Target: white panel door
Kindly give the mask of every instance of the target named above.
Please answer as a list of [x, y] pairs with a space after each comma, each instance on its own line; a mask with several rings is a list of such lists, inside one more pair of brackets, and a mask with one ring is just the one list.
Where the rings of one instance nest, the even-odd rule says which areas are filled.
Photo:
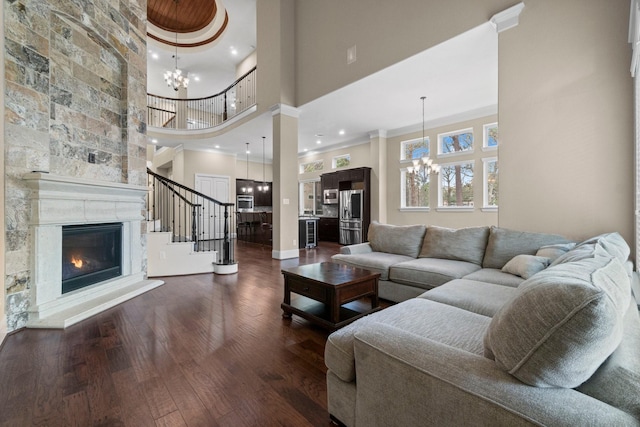
[[[205, 240], [212, 239], [220, 239], [224, 237], [224, 209], [218, 205], [211, 204], [202, 199], [197, 202], [203, 205], [202, 215], [202, 232], [200, 238]], [[195, 190], [220, 202], [225, 203], [229, 203], [229, 176], [224, 176], [201, 174], [195, 174]]]

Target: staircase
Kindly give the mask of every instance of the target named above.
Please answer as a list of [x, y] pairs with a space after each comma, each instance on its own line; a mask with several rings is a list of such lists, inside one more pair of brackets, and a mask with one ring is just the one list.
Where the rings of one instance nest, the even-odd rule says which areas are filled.
[[148, 219], [147, 224], [147, 248], [148, 260], [147, 271], [149, 277], [207, 273], [228, 274], [237, 273], [237, 264], [234, 258], [234, 249], [235, 243], [231, 237], [229, 230], [235, 230], [234, 204], [221, 202], [153, 172], [147, 168], [149, 189], [147, 200]]

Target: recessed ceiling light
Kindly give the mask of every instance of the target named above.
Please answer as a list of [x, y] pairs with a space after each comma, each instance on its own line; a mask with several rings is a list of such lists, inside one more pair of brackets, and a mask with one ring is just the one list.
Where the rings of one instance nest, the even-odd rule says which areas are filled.
[[302, 151], [306, 152], [309, 150], [306, 148]]
[[154, 138], [155, 139], [153, 139], [150, 141], [154, 144], [157, 144], [158, 142], [158, 140]]
[[152, 53], [151, 55], [153, 59], [158, 59], [159, 57], [160, 56], [156, 53]]
[[339, 135], [344, 135], [345, 133], [345, 131], [344, 130], [340, 130], [339, 133]]
[[232, 46], [231, 48], [230, 46], [230, 51], [232, 55], [237, 55], [238, 53], [237, 49], [236, 49]]
[[221, 147], [219, 145], [215, 145], [214, 149], [215, 148], [218, 149]]
[[323, 142], [321, 140], [317, 140], [316, 142], [317, 144], [321, 144]]
[[195, 81], [200, 81], [200, 77], [199, 76], [195, 76], [193, 77]]

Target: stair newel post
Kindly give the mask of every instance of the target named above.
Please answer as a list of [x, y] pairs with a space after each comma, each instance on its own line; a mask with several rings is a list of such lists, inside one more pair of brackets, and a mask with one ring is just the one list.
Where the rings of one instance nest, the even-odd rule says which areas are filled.
[[230, 264], [230, 251], [229, 230], [229, 226], [228, 222], [229, 218], [229, 205], [225, 204], [224, 207], [224, 223], [223, 258], [223, 262], [226, 266]]

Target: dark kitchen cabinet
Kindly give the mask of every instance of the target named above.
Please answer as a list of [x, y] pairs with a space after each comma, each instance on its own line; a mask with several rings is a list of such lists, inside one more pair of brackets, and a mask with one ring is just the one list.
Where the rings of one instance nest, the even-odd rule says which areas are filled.
[[321, 186], [323, 193], [325, 189], [338, 189], [338, 184], [339, 172], [331, 172], [333, 173], [328, 173], [321, 175]]
[[270, 188], [266, 191], [259, 191], [257, 187], [262, 185], [262, 182], [255, 182], [254, 185], [254, 206], [259, 207], [272, 206], [272, 187], [271, 183], [266, 183]]
[[318, 240], [321, 241], [335, 242], [339, 242], [339, 219], [336, 217], [322, 217], [319, 219], [318, 234]]

